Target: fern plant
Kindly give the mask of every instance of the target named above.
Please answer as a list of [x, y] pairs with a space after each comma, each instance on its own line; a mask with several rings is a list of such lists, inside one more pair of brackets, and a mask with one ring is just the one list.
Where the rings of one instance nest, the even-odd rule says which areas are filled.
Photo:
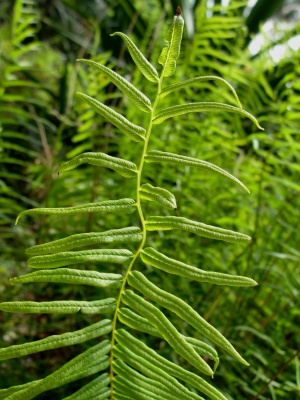
[[[162, 67], [160, 75], [126, 34], [116, 32], [124, 41], [134, 62], [146, 79], [156, 86], [157, 93], [153, 101], [121, 76], [108, 68], [91, 60], [79, 60], [107, 77], [145, 114], [148, 121], [144, 127], [132, 123], [116, 111], [84, 93], [76, 93], [77, 98], [83, 101], [132, 140], [140, 157], [138, 164], [103, 153], [83, 153], [62, 164], [59, 169], [60, 173], [73, 169], [84, 163], [110, 168], [125, 178], [136, 180], [136, 197], [109, 200], [63, 208], [38, 208], [20, 212], [16, 222], [25, 215], [67, 215], [95, 213], [104, 216], [108, 213], [119, 215], [137, 213], [141, 226], [131, 226], [99, 232], [81, 233], [29, 248], [26, 252], [30, 257], [27, 264], [38, 271], [10, 279], [12, 284], [43, 282], [88, 285], [100, 288], [99, 300], [92, 301], [70, 300], [42, 302], [22, 301], [0, 303], [0, 310], [8, 312], [67, 314], [78, 313], [111, 315], [110, 319], [106, 318], [82, 329], [48, 337], [37, 341], [0, 349], [0, 359], [4, 360], [80, 343], [105, 336], [99, 343], [85, 351], [45, 378], [7, 389], [0, 390], [0, 399], [31, 399], [46, 391], [100, 372], [99, 376], [65, 399], [179, 399], [202, 399], [199, 392], [214, 400], [226, 399], [224, 395], [199, 375], [213, 376], [219, 362], [219, 355], [212, 344], [181, 334], [177, 327], [176, 314], [184, 323], [192, 326], [196, 332], [218, 346], [243, 364], [249, 365], [223, 335], [198, 314], [194, 308], [182, 299], [157, 286], [146, 277], [145, 271], [156, 269], [198, 282], [230, 286], [255, 286], [256, 282], [250, 278], [205, 271], [163, 254], [161, 249], [147, 246], [147, 232], [152, 231], [179, 230], [212, 239], [236, 243], [247, 243], [251, 238], [244, 234], [209, 225], [179, 216], [175, 196], [164, 188], [142, 182], [145, 163], [170, 164], [193, 167], [215, 173], [231, 181], [247, 191], [245, 185], [228, 172], [211, 163], [190, 157], [159, 150], [149, 150], [148, 146], [153, 128], [170, 118], [192, 112], [228, 111], [249, 118], [260, 128], [256, 118], [241, 108], [235, 91], [226, 81], [214, 76], [197, 77], [163, 88], [164, 81], [174, 73], [179, 55], [184, 23], [179, 6], [169, 29], [158, 62]], [[162, 98], [190, 85], [208, 80], [215, 80], [227, 86], [237, 100], [238, 106], [214, 102], [199, 102], [161, 108]], [[166, 359], [140, 339], [140, 332], [162, 339], [172, 347], [179, 362], [173, 362]], [[126, 274], [66, 268], [72, 264], [106, 262], [126, 265]], [[143, 204], [149, 200], [168, 210], [170, 215], [145, 216]], [[118, 243], [130, 244], [139, 243], [134, 252], [120, 248], [74, 250], [81, 247]], [[106, 288], [114, 291], [115, 297], [102, 296]]]

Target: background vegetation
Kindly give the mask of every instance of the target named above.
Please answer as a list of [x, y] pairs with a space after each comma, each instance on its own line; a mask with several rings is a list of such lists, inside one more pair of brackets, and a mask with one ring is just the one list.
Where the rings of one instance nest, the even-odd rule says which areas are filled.
[[[155, 65], [163, 43], [163, 34], [178, 4], [182, 7], [186, 23], [181, 55], [173, 82], [198, 75], [218, 75], [228, 80], [235, 88], [245, 109], [257, 117], [265, 132], [259, 132], [252, 123], [233, 114], [221, 113], [178, 117], [154, 130], [152, 138], [153, 148], [188, 155], [212, 162], [231, 172], [244, 182], [251, 191], [249, 196], [215, 176], [187, 169], [175, 170], [169, 167], [155, 171], [156, 181], [176, 194], [179, 205], [178, 212], [189, 218], [250, 234], [253, 239], [249, 246], [237, 246], [190, 236], [181, 237], [175, 232], [161, 235], [167, 255], [171, 256], [175, 241], [181, 240], [178, 256], [181, 260], [204, 269], [250, 276], [260, 284], [254, 289], [223, 288], [180, 281], [167, 275], [154, 277], [158, 281], [165, 278], [165, 287], [197, 305], [197, 310], [226, 336], [250, 363], [250, 367], [242, 367], [223, 352], [214, 384], [231, 399], [296, 399], [300, 394], [299, 328], [300, 324], [299, 300], [300, 218], [299, 208], [300, 176], [300, 26], [298, 1], [258, 0], [252, 8], [244, 0], [172, 1], [87, 0], [83, 2], [67, 0], [4, 0], [0, 6], [0, 196], [1, 232], [0, 301], [22, 299], [30, 300], [63, 299], [69, 295], [61, 285], [10, 287], [8, 278], [27, 272], [24, 253], [26, 247], [75, 233], [102, 229], [104, 221], [93, 216], [68, 218], [48, 217], [26, 220], [15, 228], [14, 221], [17, 214], [26, 208], [65, 206], [122, 197], [132, 197], [133, 186], [104, 169], [84, 167], [57, 176], [58, 163], [85, 151], [101, 151], [135, 161], [136, 155], [129, 141], [82, 103], [73, 101], [74, 89], [82, 90], [111, 106], [118, 105], [130, 121], [140, 121], [141, 116], [105, 78], [75, 63], [76, 58], [91, 58], [117, 70], [130, 81], [135, 68], [119, 38], [109, 36], [114, 30], [128, 33]], [[88, 316], [12, 315], [0, 313], [1, 330], [0, 347], [40, 338], [63, 331], [79, 329]], [[0, 363], [1, 371], [0, 384], [2, 388], [40, 378], [54, 370], [78, 351], [78, 346]], [[232, 101], [232, 97], [222, 85], [203, 83], [179, 94], [176, 101]], [[133, 83], [151, 96], [151, 89], [137, 71]], [[105, 229], [120, 227], [120, 217], [107, 216]], [[261, 36], [264, 40], [256, 51], [253, 38], [266, 20]], [[62, 398], [69, 392], [67, 386], [53, 392], [53, 399]], [[89, 300], [98, 298], [95, 289], [89, 288]], [[75, 287], [77, 298], [85, 299], [86, 293]], [[153, 167], [146, 170], [149, 183], [153, 178]], [[162, 354], [167, 351], [163, 342], [157, 342]], [[156, 213], [155, 206], [148, 205], [152, 215]], [[181, 332], [186, 333], [187, 326], [181, 326]]]

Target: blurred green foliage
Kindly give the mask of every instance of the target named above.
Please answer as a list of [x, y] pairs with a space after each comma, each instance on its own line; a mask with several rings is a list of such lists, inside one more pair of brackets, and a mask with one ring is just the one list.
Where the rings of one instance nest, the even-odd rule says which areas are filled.
[[[300, 50], [289, 46], [290, 40], [300, 34], [295, 1], [277, 2], [272, 15], [257, 12], [259, 5], [266, 7], [267, 1], [259, 1], [245, 18], [246, 2], [241, 0], [223, 1], [179, 1], [186, 16], [186, 30], [174, 82], [198, 75], [219, 75], [234, 86], [245, 109], [257, 116], [265, 131], [259, 132], [253, 124], [232, 114], [202, 114], [176, 118], [153, 130], [152, 148], [193, 156], [213, 163], [231, 172], [246, 184], [251, 192], [249, 196], [219, 177], [187, 168], [145, 168], [147, 181], [170, 189], [177, 196], [181, 216], [250, 234], [253, 239], [249, 246], [238, 246], [180, 234], [176, 231], [157, 235], [151, 244], [158, 246], [163, 241], [167, 256], [172, 257], [175, 243], [178, 257], [181, 261], [210, 270], [250, 276], [260, 284], [252, 290], [203, 285], [150, 271], [153, 282], [162, 282], [165, 289], [193, 302], [197, 311], [225, 334], [250, 363], [250, 367], [242, 367], [223, 353], [214, 383], [230, 399], [296, 399], [300, 392], [299, 371], [299, 356], [294, 357], [299, 348], [299, 251], [300, 92]], [[0, 8], [0, 155], [1, 273], [0, 286], [1, 301], [16, 299], [36, 300], [65, 298], [71, 294], [61, 285], [29, 285], [23, 288], [9, 286], [9, 278], [29, 270], [24, 261], [24, 249], [31, 245], [90, 230], [111, 229], [127, 225], [127, 217], [106, 216], [105, 221], [94, 216], [66, 218], [48, 217], [29, 219], [16, 227], [12, 224], [17, 214], [26, 208], [65, 206], [122, 197], [131, 197], [134, 189], [132, 181], [125, 181], [108, 170], [85, 167], [57, 176], [57, 169], [61, 162], [85, 151], [99, 151], [137, 161], [136, 149], [126, 137], [121, 137], [114, 127], [104, 121], [85, 105], [72, 99], [74, 90], [82, 90], [108, 105], [121, 107], [123, 114], [134, 123], [142, 124], [144, 115], [136, 110], [104, 77], [75, 62], [76, 58], [91, 58], [113, 68], [131, 81], [134, 67], [119, 37], [108, 37], [113, 31], [122, 31], [130, 35], [145, 54], [155, 64], [162, 46], [166, 19], [170, 19], [178, 3], [171, 1], [114, 1], [22, 0], [14, 2], [2, 1]], [[1, 347], [79, 328], [92, 319], [81, 315], [68, 317], [39, 315], [32, 317], [0, 313]], [[47, 352], [22, 359], [1, 363], [0, 388], [37, 379], [56, 369], [78, 351], [78, 345], [63, 350]], [[203, 83], [178, 93], [177, 103], [197, 101], [222, 101], [234, 104], [230, 93], [219, 84]], [[248, 32], [255, 32], [260, 23], [273, 17], [273, 33], [254, 56], [247, 47], [251, 37]], [[73, 288], [78, 299], [97, 299], [97, 293], [94, 288]], [[137, 71], [132, 82], [150, 97], [155, 95]], [[272, 57], [272, 49], [285, 44], [286, 51], [277, 63]], [[63, 398], [68, 392], [68, 386], [53, 392], [53, 398]], [[173, 357], [162, 341], [154, 343], [167, 357]], [[162, 212], [150, 204], [144, 207], [152, 215]], [[182, 333], [189, 334], [187, 326], [180, 326]], [[170, 99], [166, 98], [163, 105], [168, 107]]]

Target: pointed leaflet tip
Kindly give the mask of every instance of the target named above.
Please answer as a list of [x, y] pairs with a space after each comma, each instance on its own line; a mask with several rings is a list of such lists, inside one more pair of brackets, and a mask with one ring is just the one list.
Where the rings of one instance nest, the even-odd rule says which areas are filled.
[[182, 12], [181, 8], [178, 6], [176, 10], [176, 16], [178, 16], [176, 17], [181, 16]]

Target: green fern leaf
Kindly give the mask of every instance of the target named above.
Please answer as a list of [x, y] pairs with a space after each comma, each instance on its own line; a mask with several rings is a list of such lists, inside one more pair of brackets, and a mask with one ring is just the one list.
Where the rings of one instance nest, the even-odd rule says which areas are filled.
[[106, 355], [112, 347], [107, 339], [99, 344], [90, 348], [83, 353], [68, 362], [62, 367], [50, 375], [43, 379], [33, 382], [26, 387], [20, 390], [20, 389], [16, 391], [7, 397], [6, 400], [29, 400], [44, 392], [61, 386], [65, 384], [105, 369], [109, 366], [109, 359]]
[[108, 373], [106, 373], [101, 375], [89, 383], [85, 385], [80, 389], [71, 395], [63, 399], [64, 400], [100, 400], [108, 398], [111, 394], [110, 390], [107, 386], [109, 385], [110, 381], [110, 377]]
[[[132, 382], [135, 386], [140, 387], [148, 392], [147, 394], [149, 399], [151, 395], [156, 395], [160, 397], [154, 397], [155, 399], [180, 400], [180, 398], [176, 396], [168, 390], [168, 388], [160, 383], [144, 376], [128, 366], [124, 362], [120, 360], [116, 360], [114, 363], [114, 372], [118, 374], [115, 380], [119, 380], [121, 378], [126, 379], [124, 387], [126, 395], [127, 386]], [[117, 391], [120, 388], [116, 387]]]
[[[209, 366], [201, 358], [191, 345], [190, 346], [177, 330], [159, 309], [131, 291], [126, 290], [122, 297], [122, 301], [140, 314], [144, 315], [152, 325], [154, 325], [158, 331], [165, 339], [175, 351], [199, 370], [203, 373], [209, 375], [213, 375], [213, 372]], [[134, 287], [135, 285], [135, 274], [128, 279], [129, 284]]]
[[183, 165], [194, 167], [201, 169], [207, 170], [211, 172], [219, 174], [233, 181], [239, 185], [245, 190], [249, 193], [249, 191], [245, 185], [235, 177], [226, 171], [215, 165], [205, 161], [199, 160], [195, 158], [180, 155], [172, 153], [164, 152], [156, 150], [150, 150], [145, 157], [145, 161], [149, 163], [152, 162], [156, 162]]
[[64, 266], [86, 262], [105, 262], [120, 263], [124, 263], [130, 259], [134, 255], [131, 251], [124, 249], [101, 249], [99, 250], [91, 250], [72, 252], [63, 252], [55, 254], [38, 256], [33, 257], [28, 260], [27, 263], [30, 267], [35, 268], [56, 268]]
[[25, 283], [40, 282], [63, 283], [73, 284], [86, 285], [97, 287], [117, 288], [121, 286], [123, 279], [122, 275], [118, 274], [108, 273], [102, 273], [97, 271], [93, 271], [81, 270], [64, 268], [60, 268], [55, 270], [43, 270], [34, 272], [21, 276], [10, 279], [10, 283], [13, 285]]
[[110, 156], [104, 153], [84, 153], [77, 156], [71, 160], [61, 164], [58, 171], [62, 172], [71, 170], [84, 163], [99, 166], [103, 166], [111, 169], [117, 172], [124, 177], [129, 178], [136, 176], [137, 172], [137, 168], [135, 164], [126, 160], [119, 158]]
[[23, 344], [10, 346], [6, 348], [0, 348], [0, 360], [10, 359], [27, 355], [36, 353], [42, 351], [63, 347], [85, 342], [92, 339], [109, 333], [112, 329], [112, 322], [107, 319], [96, 323], [79, 330], [72, 332], [65, 333], [60, 335], [53, 335], [43, 339], [32, 342], [28, 342]]
[[142, 185], [139, 190], [140, 192], [140, 198], [144, 200], [153, 201], [155, 201], [160, 204], [164, 207], [168, 209], [173, 210], [177, 208], [176, 199], [174, 195], [172, 193], [165, 189], [159, 187], [155, 187], [150, 184], [146, 184]]
[[[227, 400], [225, 396], [199, 376], [186, 370], [178, 365], [162, 357], [144, 343], [133, 337], [130, 333], [123, 329], [119, 329], [116, 333], [117, 342], [122, 345], [117, 354], [119, 358], [143, 373], [143, 374], [160, 382], [169, 388], [175, 395], [179, 395], [180, 399], [190, 399], [194, 397], [188, 397], [190, 392], [173, 377], [175, 377], [183, 381], [196, 388], [213, 400]], [[149, 368], [149, 374], [146, 368], [142, 370], [142, 364], [140, 368], [134, 360], [138, 360]], [[132, 361], [122, 349], [126, 349], [132, 357]], [[160, 375], [155, 376], [157, 370], [165, 380], [160, 379]]]
[[183, 29], [184, 25], [184, 21], [181, 15], [176, 15], [173, 20], [173, 22], [169, 28], [166, 36], [164, 40], [165, 40], [166, 44], [162, 51], [158, 60], [159, 63], [164, 66], [162, 76], [167, 77], [171, 76], [174, 72], [176, 68], [176, 60], [178, 59], [180, 51], [180, 46], [182, 38]]
[[109, 213], [122, 214], [129, 214], [133, 213], [136, 209], [136, 204], [134, 200], [129, 198], [123, 198], [125, 199], [104, 201], [96, 203], [90, 203], [77, 206], [70, 207], [64, 208], [39, 208], [27, 210], [24, 211], [19, 214], [16, 220], [16, 225], [20, 218], [25, 215], [45, 214], [46, 215], [62, 215], [73, 214], [88, 213], [95, 212], [103, 214]]
[[176, 260], [170, 258], [152, 248], [146, 248], [142, 250], [140, 255], [143, 262], [157, 268], [169, 273], [174, 274], [191, 279], [196, 281], [203, 282], [220, 285], [233, 286], [244, 286], [244, 287], [257, 285], [257, 282], [248, 277], [231, 275], [221, 273], [206, 271], [202, 270]]
[[[136, 345], [133, 351], [127, 345], [123, 346], [124, 345], [117, 344], [113, 350], [114, 357], [115, 357], [121, 360], [155, 381], [157, 381], [168, 388], [170, 392], [177, 396], [182, 400], [204, 400], [203, 398], [193, 393], [187, 389], [182, 385], [174, 378], [167, 373], [161, 368], [155, 366], [149, 361], [137, 355]], [[121, 331], [118, 330], [116, 333], [117, 341], [121, 340], [120, 335], [117, 334]], [[143, 342], [138, 341], [141, 347]]]
[[175, 217], [171, 216], [167, 217], [157, 216], [147, 217], [146, 224], [146, 229], [150, 231], [161, 230], [166, 230], [179, 229], [191, 232], [197, 235], [213, 239], [221, 240], [234, 243], [248, 243], [251, 239], [250, 237], [244, 234], [228, 230], [194, 221], [181, 217]]
[[[150, 324], [148, 320], [130, 310], [130, 309], [122, 307], [118, 313], [118, 319], [124, 324], [131, 328], [154, 336], [163, 338], [162, 336], [154, 326]], [[197, 352], [200, 356], [207, 355], [211, 359], [215, 361], [215, 365], [214, 370], [215, 371], [219, 363], [219, 359], [218, 354], [215, 349], [206, 343], [193, 338], [182, 335], [187, 342], [192, 345]]]
[[7, 312], [34, 313], [42, 313], [65, 314], [71, 314], [75, 313], [80, 312], [84, 314], [99, 314], [111, 312], [115, 311], [116, 304], [116, 300], [113, 298], [108, 298], [106, 299], [93, 301], [89, 302], [85, 301], [61, 301], [39, 302], [24, 301], [22, 302], [6, 302], [0, 303], [0, 310]]
[[257, 120], [253, 115], [246, 111], [237, 107], [222, 103], [212, 102], [195, 102], [197, 103], [192, 103], [174, 106], [161, 110], [155, 117], [152, 124], [160, 124], [165, 120], [172, 117], [184, 114], [191, 112], [199, 112], [222, 111], [231, 112], [236, 113], [248, 118], [254, 122], [254, 123], [259, 129], [264, 130], [259, 124]]
[[110, 243], [125, 242], [129, 243], [136, 242], [140, 242], [142, 239], [142, 232], [139, 227], [127, 227], [125, 228], [110, 230], [102, 232], [93, 232], [87, 233], [77, 234], [61, 239], [60, 239], [47, 243], [30, 247], [26, 250], [26, 254], [31, 255], [37, 255], [51, 253], [55, 253], [70, 250], [77, 247], [80, 247], [102, 243]]
[[125, 79], [120, 75], [108, 68], [98, 63], [91, 60], [79, 59], [77, 61], [85, 63], [95, 68], [101, 72], [105, 76], [111, 80], [138, 108], [142, 111], [149, 113], [152, 109], [151, 105], [151, 101], [140, 91], [133, 85]]
[[121, 32], [116, 32], [110, 35], [113, 36], [117, 35], [121, 37], [123, 39], [127, 46], [129, 52], [133, 60], [139, 69], [142, 73], [148, 80], [152, 82], [157, 83], [159, 79], [158, 74], [156, 70], [152, 64], [148, 61], [136, 46], [127, 35]]
[[88, 104], [98, 113], [122, 131], [126, 135], [132, 140], [138, 142], [142, 142], [146, 139], [144, 138], [146, 132], [145, 129], [137, 125], [133, 124], [120, 114], [93, 98], [89, 96], [79, 92], [75, 92], [75, 95], [84, 101]]
[[[152, 283], [141, 273], [137, 271], [130, 272], [129, 281], [130, 285], [141, 292], [147, 297], [163, 307], [172, 311], [189, 324], [193, 326], [197, 331], [222, 348], [235, 358], [245, 365], [249, 365], [239, 354], [222, 334], [219, 332], [206, 321], [191, 307], [181, 299], [167, 292], [162, 290]], [[128, 304], [127, 300], [128, 296], [126, 296], [126, 301], [128, 305], [140, 313], [140, 309], [132, 307], [132, 304]], [[148, 318], [148, 314], [144, 314], [151, 324], [152, 320]]]
[[226, 80], [220, 77], [216, 76], [201, 76], [193, 78], [192, 78], [176, 84], [170, 85], [163, 89], [159, 94], [160, 98], [163, 98], [169, 94], [173, 92], [190, 86], [190, 85], [194, 87], [196, 85], [203, 82], [213, 80], [219, 81], [227, 86], [232, 93], [239, 107], [242, 109], [242, 106], [235, 90]]

